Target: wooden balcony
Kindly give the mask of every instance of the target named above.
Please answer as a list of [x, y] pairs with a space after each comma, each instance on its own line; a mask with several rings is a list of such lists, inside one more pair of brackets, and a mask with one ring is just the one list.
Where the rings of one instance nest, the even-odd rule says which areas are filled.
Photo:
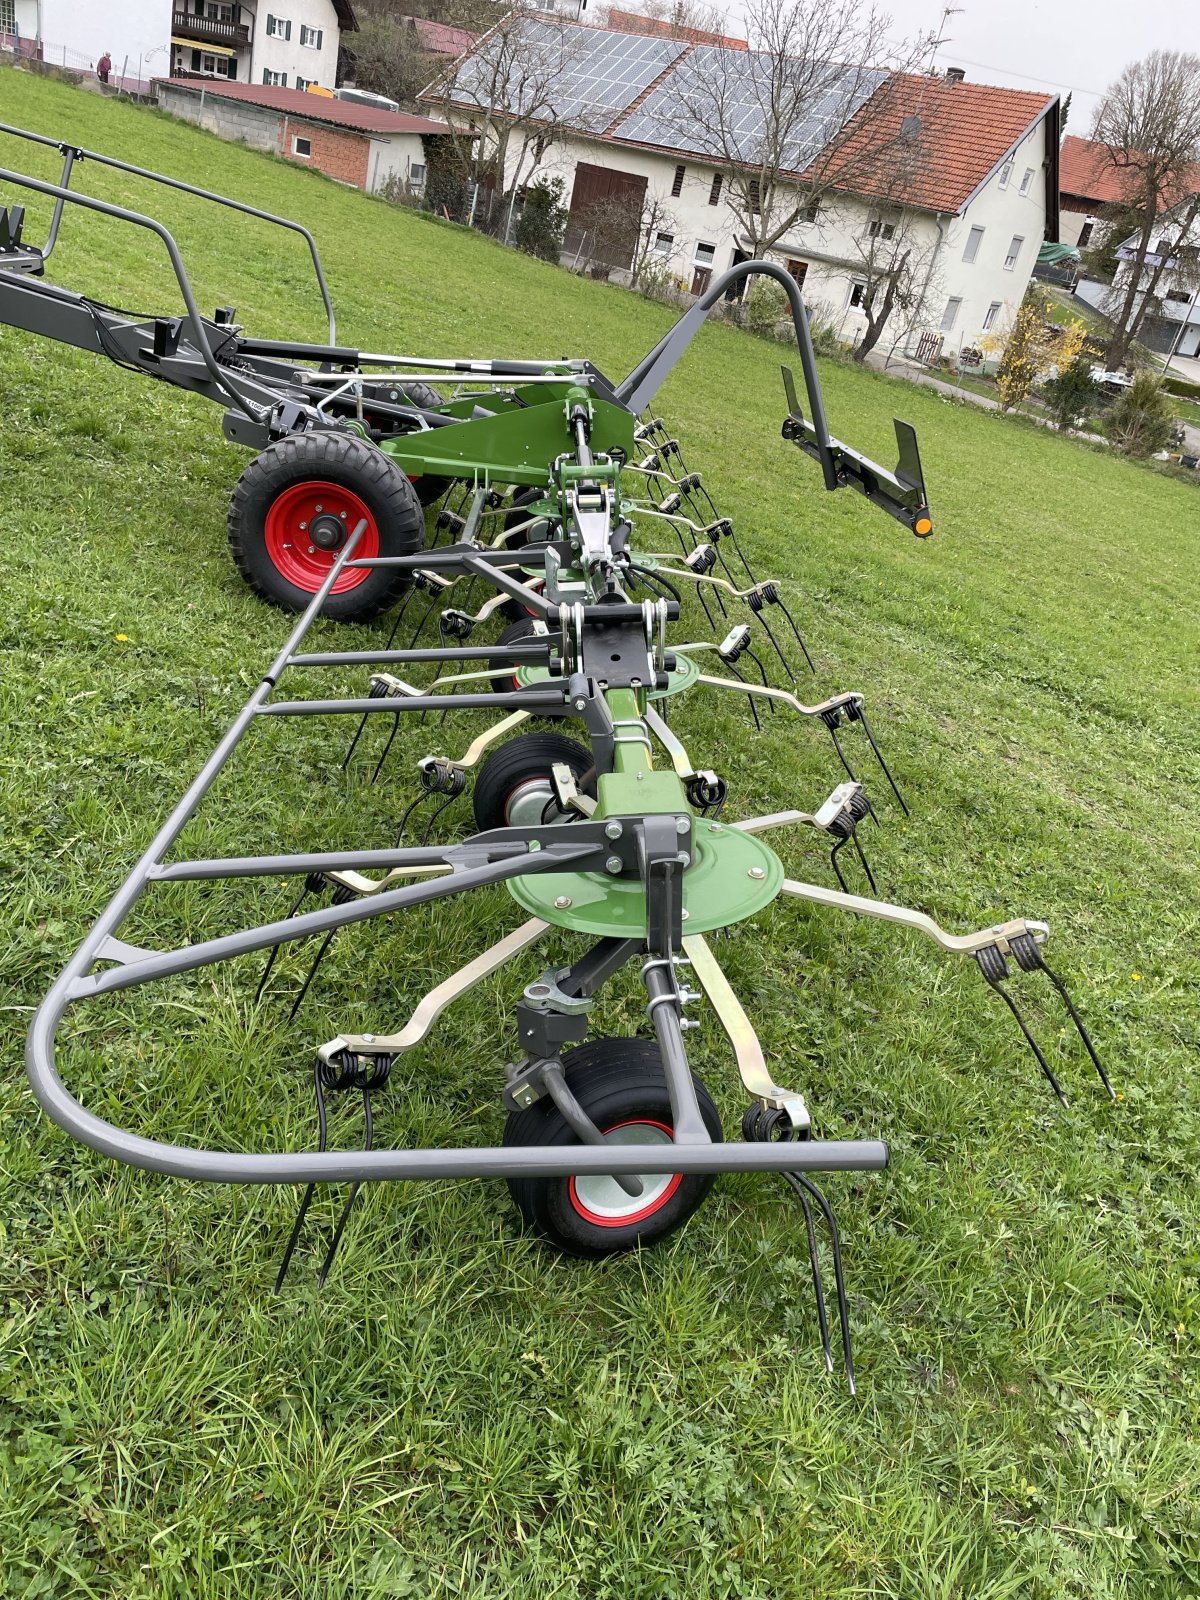
[[172, 34], [178, 37], [196, 41], [197, 45], [205, 43], [219, 44], [236, 49], [249, 46], [251, 37], [250, 28], [241, 24], [213, 19], [175, 9], [172, 14]]

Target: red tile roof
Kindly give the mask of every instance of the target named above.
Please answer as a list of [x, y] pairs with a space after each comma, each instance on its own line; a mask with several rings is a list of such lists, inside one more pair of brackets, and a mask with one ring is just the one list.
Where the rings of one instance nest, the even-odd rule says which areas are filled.
[[352, 131], [378, 136], [402, 134], [446, 134], [447, 124], [407, 113], [397, 113], [289, 88], [194, 78], [177, 78], [155, 82], [169, 82], [171, 87], [204, 92], [207, 98], [242, 102]]
[[748, 51], [747, 39], [723, 35], [684, 25], [659, 20], [640, 14], [613, 8], [608, 11], [605, 26], [613, 31], [675, 39], [694, 44], [717, 46], [739, 51]]
[[[876, 196], [930, 211], [956, 214], [1015, 144], [1053, 106], [1054, 96], [932, 76], [893, 74], [850, 122], [848, 137], [831, 162], [832, 173], [844, 172], [846, 189], [867, 197]], [[896, 144], [906, 117], [919, 117], [920, 127], [914, 141], [914, 170], [903, 194], [896, 194]], [[869, 152], [874, 145], [880, 149], [879, 166], [873, 171]]]
[[[1119, 202], [1137, 191], [1139, 180], [1136, 171], [1114, 165], [1108, 146], [1102, 142], [1086, 140], [1077, 136], [1067, 136], [1063, 142], [1061, 157], [1060, 190], [1062, 195], [1090, 202], [1089, 209], [1099, 210], [1102, 206]], [[1180, 184], [1179, 192], [1167, 202], [1174, 205], [1200, 189], [1200, 168], [1193, 168]]]
[[444, 24], [420, 17], [406, 17], [400, 19], [412, 24], [420, 47], [432, 53], [455, 57], [470, 49], [474, 44], [478, 35], [465, 29]]

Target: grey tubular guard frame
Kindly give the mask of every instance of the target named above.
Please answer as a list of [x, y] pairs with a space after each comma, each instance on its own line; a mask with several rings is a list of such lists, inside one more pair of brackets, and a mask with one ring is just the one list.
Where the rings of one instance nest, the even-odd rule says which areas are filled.
[[[163, 826], [95, 923], [37, 1010], [27, 1041], [26, 1064], [33, 1091], [48, 1117], [80, 1142], [128, 1165], [179, 1177], [219, 1182], [260, 1184], [527, 1176], [531, 1177], [756, 1171], [795, 1172], [883, 1169], [889, 1153], [883, 1141], [801, 1141], [782, 1143], [712, 1143], [700, 1137], [663, 1146], [596, 1145], [264, 1153], [235, 1153], [173, 1145], [131, 1133], [89, 1111], [66, 1087], [55, 1065], [57, 1031], [67, 1009], [92, 997], [205, 966], [257, 949], [527, 874], [562, 868], [582, 870], [609, 846], [591, 841], [588, 829], [538, 829], [546, 842], [534, 852], [516, 829], [500, 829], [453, 846], [163, 864], [164, 860], [288, 669], [307, 664], [295, 654], [362, 536], [365, 521], [357, 527], [279, 654]], [[432, 880], [167, 952], [152, 952], [122, 942], [117, 932], [150, 883], [191, 878], [215, 879], [371, 866], [442, 869]], [[525, 693], [490, 697], [495, 707], [546, 707], [548, 696]], [[97, 962], [113, 965], [94, 973]]]

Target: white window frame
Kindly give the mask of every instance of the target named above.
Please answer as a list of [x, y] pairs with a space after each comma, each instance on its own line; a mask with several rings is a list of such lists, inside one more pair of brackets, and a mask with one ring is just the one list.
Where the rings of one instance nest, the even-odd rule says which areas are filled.
[[1015, 157], [1009, 157], [1002, 166], [999, 173], [998, 188], [1002, 191], [1008, 188], [1015, 165]]
[[272, 86], [287, 87], [287, 73], [264, 69], [263, 74], [263, 86]]
[[984, 227], [975, 225], [971, 227], [964, 250], [962, 259], [965, 264], [974, 264], [978, 257], [980, 247], [986, 231]]
[[1028, 168], [1024, 170], [1019, 190], [1019, 194], [1024, 196], [1029, 193], [1035, 174], [1035, 169]]
[[314, 79], [308, 79], [297, 74], [294, 82], [294, 86], [297, 90], [302, 92], [307, 90], [310, 85], [317, 81]]
[[304, 47], [320, 50], [323, 45], [323, 29], [313, 28], [301, 23], [300, 36], [300, 44]]
[[15, 0], [0, 0], [0, 34], [15, 35], [17, 30], [16, 25], [16, 5]]
[[1013, 236], [1004, 264], [1004, 271], [1014, 271], [1025, 242], [1024, 236]]
[[[867, 308], [866, 302], [867, 290], [867, 284], [865, 280], [853, 279], [850, 283], [846, 298], [846, 311], [858, 311], [865, 315]], [[859, 298], [855, 299], [856, 292]]]
[[999, 314], [1002, 309], [1002, 302], [994, 302], [989, 305], [988, 310], [985, 315], [982, 325], [982, 331], [986, 332], [991, 330], [994, 325]]
[[700, 241], [696, 243], [693, 264], [696, 268], [711, 270], [715, 268], [715, 261], [716, 245]]
[[940, 324], [940, 332], [949, 333], [954, 330], [961, 312], [963, 301], [962, 297], [955, 297], [951, 296], [947, 301]]
[[890, 220], [881, 215], [875, 215], [868, 221], [867, 234], [869, 238], [880, 238], [886, 241], [894, 240], [897, 224], [895, 219]]
[[268, 13], [266, 19], [265, 31], [267, 37], [273, 37], [281, 39], [285, 42], [290, 42], [292, 25], [291, 20]]
[[675, 241], [675, 235], [664, 231], [657, 231], [652, 247], [652, 253], [668, 259], [674, 251]]
[[[311, 140], [309, 136], [294, 134], [292, 138], [292, 155], [299, 159], [310, 160], [312, 157]], [[305, 151], [299, 148], [301, 144], [306, 145]]]

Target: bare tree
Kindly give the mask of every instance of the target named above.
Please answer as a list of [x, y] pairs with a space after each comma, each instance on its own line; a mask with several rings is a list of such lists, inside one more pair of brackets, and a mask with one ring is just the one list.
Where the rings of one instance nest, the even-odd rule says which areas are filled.
[[[833, 189], [853, 190], [858, 172], [876, 169], [886, 158], [886, 145], [901, 140], [903, 118], [893, 114], [889, 74], [910, 70], [930, 52], [928, 38], [897, 47], [888, 43], [889, 18], [859, 0], [748, 0], [745, 12], [750, 51], [696, 49], [677, 66], [679, 137], [722, 170], [726, 201], [736, 218], [747, 250], [756, 256], [770, 249]], [[877, 114], [878, 137], [864, 137], [861, 111], [869, 103]]]
[[636, 288], [660, 234], [673, 235], [678, 224], [675, 214], [662, 199], [646, 190], [639, 196], [618, 191], [590, 202], [572, 221], [580, 233], [578, 255], [589, 262], [597, 275], [606, 276], [613, 268], [629, 272], [629, 286]]
[[[1108, 90], [1095, 115], [1093, 137], [1105, 146], [1107, 165], [1123, 178], [1126, 200], [1137, 208], [1141, 217], [1124, 292], [1112, 306], [1114, 330], [1105, 356], [1112, 367], [1123, 362], [1156, 296], [1164, 268], [1162, 260], [1146, 269], [1151, 251], [1160, 214], [1200, 187], [1200, 56], [1176, 51], [1154, 51], [1142, 60], [1128, 65]], [[1193, 204], [1184, 229], [1190, 228], [1197, 212]]]
[[883, 209], [873, 213], [863, 233], [855, 238], [855, 275], [863, 285], [861, 307], [866, 325], [852, 356], [861, 363], [875, 347], [894, 316], [898, 326], [906, 332], [920, 320], [929, 304], [937, 295], [940, 282], [933, 271], [938, 240], [918, 224], [911, 212]]
[[559, 108], [578, 52], [583, 31], [534, 16], [531, 0], [522, 0], [484, 35], [467, 59], [454, 65], [420, 97], [437, 105], [445, 117], [465, 178], [478, 187], [477, 215], [486, 225], [503, 219], [505, 194], [516, 193], [554, 139], [559, 124]]

